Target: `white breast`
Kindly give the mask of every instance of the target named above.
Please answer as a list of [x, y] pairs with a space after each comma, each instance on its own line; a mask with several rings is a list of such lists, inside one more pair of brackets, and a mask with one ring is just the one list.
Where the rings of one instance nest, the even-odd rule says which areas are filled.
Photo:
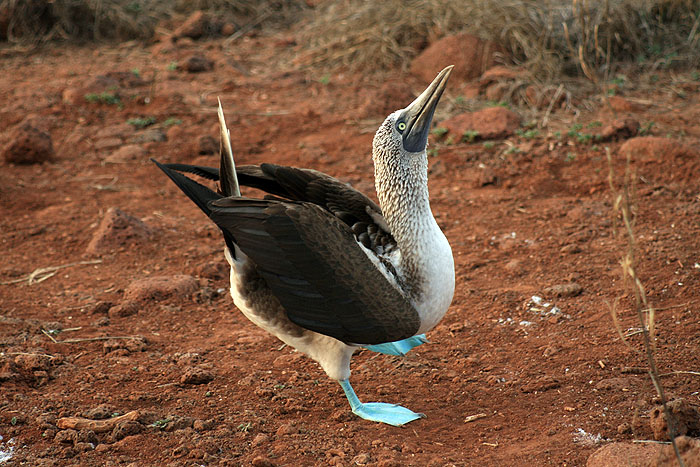
[[421, 326], [418, 333], [423, 333], [433, 328], [443, 317], [452, 301], [455, 285], [455, 277], [454, 262], [451, 248], [445, 236], [432, 218], [432, 227], [425, 233], [424, 241], [420, 243], [419, 251], [415, 253], [421, 268], [421, 281], [420, 288], [422, 293], [416, 307], [421, 319]]

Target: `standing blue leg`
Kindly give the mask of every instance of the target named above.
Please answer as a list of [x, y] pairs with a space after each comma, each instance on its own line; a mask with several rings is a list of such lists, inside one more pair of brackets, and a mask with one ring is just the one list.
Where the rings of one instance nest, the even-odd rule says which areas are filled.
[[428, 341], [424, 334], [420, 334], [400, 341], [371, 345], [362, 346], [372, 351], [388, 355], [405, 356], [411, 349]]
[[362, 403], [358, 398], [348, 380], [341, 380], [339, 382], [344, 391], [349, 402], [353, 413], [364, 419], [389, 424], [395, 426], [401, 426], [414, 420], [425, 417], [423, 413], [416, 413], [408, 409], [396, 404], [382, 403], [377, 402], [371, 403]]

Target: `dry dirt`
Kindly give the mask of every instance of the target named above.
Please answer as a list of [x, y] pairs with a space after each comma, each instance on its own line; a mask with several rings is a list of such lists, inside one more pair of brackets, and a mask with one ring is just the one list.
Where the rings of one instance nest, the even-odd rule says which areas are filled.
[[[430, 187], [433, 210], [455, 252], [457, 285], [452, 307], [424, 344], [402, 359], [363, 351], [353, 358], [353, 384], [361, 399], [400, 403], [428, 416], [401, 428], [367, 422], [352, 415], [339, 385], [328, 379], [318, 366], [249, 323], [230, 303], [221, 235], [149, 160], [217, 165], [218, 142], [215, 103], [218, 95], [224, 103], [238, 164], [271, 162], [317, 168], [373, 194], [370, 148], [373, 131], [384, 117], [385, 81], [420, 91], [425, 83], [400, 72], [389, 72], [377, 82], [350, 73], [327, 78], [269, 67], [273, 57], [294, 42], [284, 37], [244, 37], [224, 52], [221, 41], [180, 41], [177, 45], [61, 46], [35, 53], [4, 56], [0, 69], [0, 144], [9, 144], [13, 129], [28, 121], [52, 136], [54, 160], [30, 165], [0, 164], [0, 452], [13, 455], [4, 465], [416, 465], [584, 465], [593, 451], [610, 442], [654, 439], [649, 415], [658, 402], [646, 370], [632, 296], [622, 283], [619, 262], [625, 245], [617, 233], [604, 147], [610, 147], [619, 183], [625, 166], [624, 144], [631, 148], [636, 187], [639, 275], [656, 310], [656, 357], [668, 395], [697, 405], [700, 364], [700, 165], [700, 82], [687, 74], [660, 73], [656, 87], [627, 87], [613, 110], [601, 101], [581, 113], [555, 111], [548, 128], [492, 142], [432, 142]], [[594, 132], [622, 116], [636, 119], [651, 138], [605, 142], [577, 142], [577, 133]], [[108, 420], [83, 431], [62, 429], [73, 416]], [[620, 326], [629, 339], [626, 347], [614, 328], [608, 307], [619, 298]], [[126, 120], [154, 116], [155, 124], [140, 130]], [[101, 102], [100, 92], [118, 93], [120, 103]], [[208, 64], [214, 69], [191, 74], [186, 64]], [[460, 83], [451, 83], [450, 98], [458, 96]], [[33, 275], [38, 268], [65, 266]], [[535, 295], [550, 305], [532, 303]], [[206, 57], [188, 60], [195, 51]]]

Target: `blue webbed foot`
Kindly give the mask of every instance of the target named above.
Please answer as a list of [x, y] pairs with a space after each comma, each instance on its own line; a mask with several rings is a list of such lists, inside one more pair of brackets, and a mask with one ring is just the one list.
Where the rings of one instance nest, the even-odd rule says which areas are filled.
[[362, 403], [356, 395], [348, 380], [343, 380], [338, 382], [340, 383], [349, 401], [353, 413], [364, 419], [389, 424], [395, 426], [401, 426], [414, 420], [425, 417], [423, 413], [416, 413], [406, 408], [396, 404], [375, 402], [371, 403]]
[[364, 345], [364, 347], [372, 351], [388, 355], [405, 356], [411, 349], [428, 341], [424, 333], [409, 338], [398, 341], [380, 344], [370, 345]]

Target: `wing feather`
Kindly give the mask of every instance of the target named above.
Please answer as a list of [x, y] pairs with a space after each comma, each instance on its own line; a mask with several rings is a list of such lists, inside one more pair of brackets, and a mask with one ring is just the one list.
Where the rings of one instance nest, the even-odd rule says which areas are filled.
[[258, 270], [282, 304], [290, 320], [303, 327], [349, 343], [370, 344], [400, 340], [414, 335], [421, 324], [416, 310], [376, 267], [357, 243], [350, 228], [329, 212], [314, 204], [240, 198], [223, 198], [210, 203], [212, 221], [235, 239], [239, 248], [256, 263]]

